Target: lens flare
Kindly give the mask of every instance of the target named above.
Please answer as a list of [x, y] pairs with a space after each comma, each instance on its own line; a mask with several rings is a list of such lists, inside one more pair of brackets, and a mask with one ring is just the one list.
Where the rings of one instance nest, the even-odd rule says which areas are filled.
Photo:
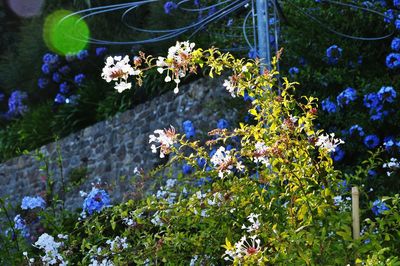
[[37, 16], [41, 14], [44, 3], [44, 0], [8, 0], [6, 1], [9, 7], [17, 16], [27, 18]]
[[76, 54], [87, 46], [90, 35], [90, 31], [88, 26], [85, 21], [81, 19], [80, 15], [73, 14], [73, 12], [66, 10], [57, 10], [48, 16], [45, 21], [43, 29], [43, 37], [46, 44], [50, 50], [56, 53], [61, 55], [72, 54]]

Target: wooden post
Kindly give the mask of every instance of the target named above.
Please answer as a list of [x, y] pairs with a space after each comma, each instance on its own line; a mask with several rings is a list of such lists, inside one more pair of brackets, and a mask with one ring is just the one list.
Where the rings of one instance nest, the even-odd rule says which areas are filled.
[[358, 187], [352, 187], [352, 211], [353, 231], [353, 239], [356, 240], [360, 237], [360, 224], [359, 205], [359, 194]]

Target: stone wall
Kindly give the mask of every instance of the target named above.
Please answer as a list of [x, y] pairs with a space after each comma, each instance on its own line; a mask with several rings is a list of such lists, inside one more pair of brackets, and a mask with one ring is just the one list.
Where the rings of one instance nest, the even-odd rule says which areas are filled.
[[[215, 108], [209, 106], [222, 106], [218, 103], [229, 95], [223, 90], [221, 80], [202, 79], [181, 87], [181, 92], [177, 95], [170, 92], [105, 121], [100, 122], [60, 140], [56, 143], [51, 143], [40, 148], [41, 152], [52, 161], [50, 168], [58, 188], [60, 183], [60, 169], [56, 166], [57, 146], [61, 152], [63, 171], [66, 181], [80, 169], [87, 170], [86, 178], [81, 185], [66, 195], [66, 206], [72, 208], [81, 206], [82, 200], [79, 195], [79, 190], [90, 191], [91, 183], [98, 179], [115, 185], [112, 195], [114, 200], [120, 200], [123, 194], [128, 188], [127, 184], [121, 181], [121, 176], [132, 177], [135, 166], [148, 170], [161, 163], [159, 158], [151, 152], [147, 137], [156, 129], [163, 128], [173, 125], [178, 131], [182, 131], [182, 122], [189, 119], [195, 123], [195, 127], [207, 130], [216, 126], [216, 121], [222, 117]], [[41, 163], [35, 159], [32, 153], [12, 159], [0, 165], [0, 197], [9, 196], [12, 203], [18, 204], [23, 197], [37, 195], [44, 191], [43, 178], [45, 174], [39, 170]], [[231, 120], [235, 115], [235, 111], [229, 111], [227, 119]]]

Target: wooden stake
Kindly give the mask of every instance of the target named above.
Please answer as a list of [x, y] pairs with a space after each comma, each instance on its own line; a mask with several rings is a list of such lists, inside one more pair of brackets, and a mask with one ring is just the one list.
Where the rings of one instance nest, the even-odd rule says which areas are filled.
[[360, 236], [360, 224], [359, 205], [359, 194], [358, 187], [352, 187], [352, 210], [353, 230], [353, 239], [355, 240], [359, 238]]

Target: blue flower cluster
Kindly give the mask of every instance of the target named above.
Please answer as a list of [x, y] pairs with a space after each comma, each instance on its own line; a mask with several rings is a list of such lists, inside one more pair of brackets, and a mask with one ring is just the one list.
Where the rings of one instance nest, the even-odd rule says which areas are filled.
[[370, 117], [370, 119], [374, 121], [377, 120], [382, 120], [384, 116], [388, 115], [388, 111], [384, 109], [384, 103], [393, 103], [397, 95], [396, 91], [391, 87], [387, 87], [383, 86], [377, 93], [369, 93], [364, 96], [363, 105], [369, 109]]
[[378, 215], [383, 214], [383, 212], [389, 210], [389, 208], [385, 203], [378, 199], [373, 202], [372, 211], [373, 212], [375, 216], [380, 216]]
[[289, 69], [289, 73], [292, 77], [293, 76], [299, 73], [300, 72], [298, 68], [296, 67], [292, 67]]
[[337, 111], [337, 107], [334, 102], [331, 101], [329, 97], [327, 98], [321, 102], [322, 108], [325, 111], [329, 113], [336, 113]]
[[46, 203], [44, 199], [40, 196], [32, 197], [27, 196], [22, 199], [21, 208], [21, 209], [26, 210], [38, 208], [44, 209], [46, 207]]
[[7, 116], [10, 117], [14, 117], [19, 115], [23, 115], [24, 113], [28, 111], [28, 107], [23, 102], [28, 96], [26, 92], [23, 92], [19, 90], [14, 90], [11, 94], [8, 101], [8, 109]]
[[217, 124], [218, 129], [225, 129], [229, 127], [229, 122], [228, 124], [227, 120], [223, 119], [220, 119]]
[[14, 221], [14, 228], [19, 231], [21, 232], [22, 236], [26, 238], [30, 237], [30, 234], [29, 229], [26, 225], [26, 223], [24, 219], [19, 214], [15, 216]]
[[192, 122], [189, 120], [187, 120], [183, 122], [183, 127], [185, 134], [187, 138], [191, 138], [195, 136], [196, 132]]
[[358, 125], [355, 125], [351, 126], [349, 130], [349, 133], [352, 137], [352, 135], [356, 134], [361, 137], [365, 135], [365, 134], [362, 127]]
[[329, 47], [328, 47], [326, 51], [326, 56], [328, 60], [328, 64], [335, 65], [338, 63], [340, 58], [341, 58], [342, 54], [342, 48], [341, 48], [337, 45], [333, 45]]
[[88, 194], [83, 203], [83, 210], [87, 212], [90, 216], [91, 215], [95, 212], [99, 213], [100, 212], [105, 208], [105, 207], [110, 206], [111, 201], [110, 200], [109, 194], [104, 190], [95, 188], [92, 188], [92, 191]]
[[173, 9], [177, 9], [177, 4], [171, 1], [167, 1], [164, 5], [164, 10], [165, 14], [170, 14]]
[[347, 88], [337, 96], [337, 102], [338, 106], [343, 107], [344, 105], [348, 105], [351, 102], [356, 100], [357, 98], [357, 94], [355, 89], [350, 87]]
[[367, 148], [372, 149], [376, 148], [379, 145], [380, 141], [379, 137], [375, 135], [369, 135], [364, 138], [364, 143]]

